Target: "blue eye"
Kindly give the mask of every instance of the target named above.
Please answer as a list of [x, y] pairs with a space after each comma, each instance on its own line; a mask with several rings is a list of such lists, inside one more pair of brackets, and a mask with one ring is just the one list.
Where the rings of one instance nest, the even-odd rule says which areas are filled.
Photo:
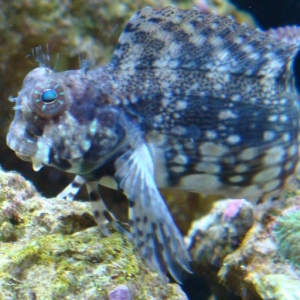
[[44, 91], [41, 95], [41, 100], [45, 103], [50, 103], [54, 102], [57, 98], [57, 94], [55, 90], [53, 89], [48, 89]]

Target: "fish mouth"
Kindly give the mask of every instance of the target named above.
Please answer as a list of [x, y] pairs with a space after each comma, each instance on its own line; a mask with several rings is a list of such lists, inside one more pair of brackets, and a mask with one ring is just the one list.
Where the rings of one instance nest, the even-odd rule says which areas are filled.
[[18, 157], [24, 161], [31, 162], [34, 170], [37, 171], [41, 169], [44, 165], [48, 163], [49, 158], [48, 151], [44, 151], [43, 153], [40, 153], [39, 148], [38, 142], [36, 138], [22, 137], [22, 139], [17, 136], [16, 136], [11, 132], [10, 131], [7, 135], [7, 139], [6, 139], [8, 147], [12, 149], [16, 154]]
[[6, 141], [9, 148], [13, 150], [21, 159], [26, 160], [31, 157], [35, 155], [36, 151], [36, 140], [27, 138], [26, 137], [18, 138], [18, 136], [16, 136], [11, 132], [10, 131], [7, 135]]
[[27, 156], [17, 152], [15, 152], [15, 153], [18, 157], [24, 161], [31, 162], [32, 162], [32, 160], [30, 156]]
[[40, 159], [26, 155], [20, 153], [15, 151], [16, 156], [23, 160], [24, 161], [32, 163], [33, 170], [35, 171], [39, 171], [44, 165], [42, 161]]

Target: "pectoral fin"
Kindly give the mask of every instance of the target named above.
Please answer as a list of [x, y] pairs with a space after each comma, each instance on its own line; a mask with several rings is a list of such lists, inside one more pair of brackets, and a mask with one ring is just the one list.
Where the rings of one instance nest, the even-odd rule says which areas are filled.
[[189, 264], [190, 258], [182, 237], [173, 220], [156, 186], [154, 178], [154, 168], [151, 156], [147, 146], [143, 141], [136, 142], [134, 148], [129, 150], [121, 157], [115, 163], [117, 171], [115, 176], [119, 182], [120, 187], [129, 199], [129, 216], [131, 231], [134, 242], [140, 253], [150, 268], [155, 269], [165, 282], [167, 270], [173, 276], [176, 281], [180, 282], [181, 275], [184, 270], [191, 272]]

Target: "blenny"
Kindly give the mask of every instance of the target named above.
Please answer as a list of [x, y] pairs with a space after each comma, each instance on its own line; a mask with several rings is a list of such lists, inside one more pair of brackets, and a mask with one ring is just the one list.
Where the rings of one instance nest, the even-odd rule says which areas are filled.
[[170, 214], [158, 189], [166, 187], [236, 198], [244, 198], [257, 203], [282, 197], [285, 187], [294, 180], [298, 158], [299, 110], [298, 104], [299, 97], [294, 88], [292, 62], [299, 48], [296, 43], [281, 38], [278, 32], [261, 32], [236, 23], [230, 18], [202, 12], [196, 9], [182, 10], [172, 7], [157, 9], [146, 7], [134, 15], [124, 29], [109, 64], [104, 66], [59, 72], [54, 72], [40, 60], [40, 66], [29, 73], [24, 80], [23, 87], [15, 101], [15, 116], [7, 136], [7, 144], [20, 158], [32, 162], [34, 170], [38, 170], [45, 165], [76, 174], [74, 181], [58, 196], [71, 200], [82, 185], [86, 184], [95, 217], [104, 235], [109, 235], [106, 225], [108, 220], [118, 231], [127, 232], [106, 208], [98, 191], [99, 185], [109, 185], [121, 190], [129, 198], [129, 214], [130, 236], [147, 264], [165, 280], [167, 271], [179, 282], [183, 271], [190, 271], [190, 258], [181, 235]]

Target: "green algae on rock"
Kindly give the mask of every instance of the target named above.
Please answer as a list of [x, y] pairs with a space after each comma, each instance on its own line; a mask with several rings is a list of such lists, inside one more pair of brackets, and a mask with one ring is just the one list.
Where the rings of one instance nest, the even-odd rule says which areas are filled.
[[169, 284], [163, 286], [158, 276], [148, 270], [135, 252], [130, 242], [123, 236], [118, 233], [113, 233], [110, 237], [101, 238], [99, 230], [95, 225], [88, 203], [70, 202], [57, 199], [47, 199], [40, 196], [31, 184], [21, 176], [15, 173], [6, 173], [0, 170], [0, 299], [6, 300], [11, 299], [83, 299], [107, 299], [109, 292], [121, 284], [126, 285], [129, 289], [133, 299], [160, 299], [187, 300], [186, 296], [177, 284]]
[[293, 300], [300, 299], [299, 279], [295, 278], [291, 278], [291, 277], [285, 274], [270, 274], [262, 277], [256, 276], [250, 276], [253, 278], [249, 278], [255, 286], [258, 293], [261, 297], [260, 299], [268, 299], [289, 300]]
[[[7, 244], [0, 250], [2, 258], [0, 262], [1, 268], [0, 278], [3, 282], [2, 286], [7, 291], [13, 289], [16, 296], [20, 299], [26, 299], [25, 294], [34, 293], [38, 299], [51, 298], [57, 299], [71, 295], [76, 299], [96, 299], [101, 296], [105, 297], [109, 289], [118, 284], [127, 282], [128, 279], [132, 279], [138, 275], [139, 271], [139, 261], [135, 259], [133, 251], [128, 241], [124, 240], [118, 233], [114, 234], [108, 239], [99, 239], [99, 233], [95, 227], [72, 235], [55, 234], [38, 237], [31, 240], [28, 244], [22, 245], [15, 245]], [[10, 281], [18, 282], [18, 284], [11, 286]], [[19, 291], [17, 293], [16, 285]]]
[[218, 272], [222, 266], [224, 260], [227, 255], [235, 251], [239, 246], [246, 234], [253, 224], [254, 220], [254, 214], [252, 204], [243, 199], [235, 200], [229, 199], [215, 202], [210, 212], [205, 216], [194, 222], [189, 232], [188, 238], [189, 242], [189, 248], [194, 264], [194, 271], [197, 276], [205, 278], [214, 294], [219, 298], [222, 294], [222, 299], [230, 299], [231, 293], [224, 288], [219, 281], [217, 276]]
[[[255, 214], [251, 217], [251, 208], [249, 203], [240, 201], [222, 201], [215, 203], [211, 212], [205, 216], [194, 222], [188, 237], [191, 255], [194, 262], [194, 272], [200, 279], [204, 276], [211, 288], [213, 294], [219, 299], [227, 300], [231, 299], [254, 300], [270, 299], [275, 300], [291, 300], [300, 299], [299, 272], [300, 268], [299, 263], [299, 222], [300, 218], [299, 205], [299, 196], [280, 201], [276, 201], [268, 205], [261, 205], [255, 208]], [[240, 243], [232, 243], [236, 239]]]
[[293, 265], [300, 267], [300, 213], [299, 206], [293, 210], [285, 212], [282, 216], [278, 217], [274, 231], [276, 239], [280, 254], [285, 258], [290, 260]]
[[[238, 249], [224, 258], [222, 267], [218, 274], [218, 279], [228, 290], [232, 290], [243, 299], [248, 300], [260, 299], [285, 300], [300, 299], [299, 274], [299, 268], [280, 254], [280, 246], [275, 236], [278, 234], [277, 223], [281, 218], [282, 211], [293, 211], [299, 204], [299, 196], [282, 201], [273, 202], [271, 206], [258, 206], [255, 219], [255, 223], [246, 235]], [[295, 226], [293, 230], [297, 230]]]

